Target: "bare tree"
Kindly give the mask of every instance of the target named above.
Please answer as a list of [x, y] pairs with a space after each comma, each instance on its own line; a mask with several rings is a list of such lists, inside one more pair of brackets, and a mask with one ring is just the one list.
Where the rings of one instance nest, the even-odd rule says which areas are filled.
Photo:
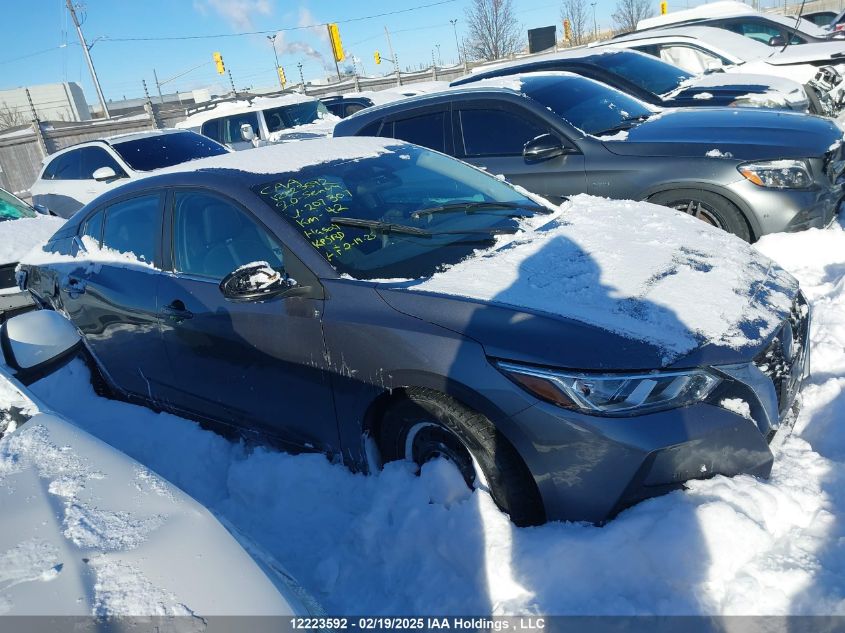
[[464, 45], [466, 55], [476, 59], [492, 60], [501, 58], [516, 52], [523, 48], [522, 30], [514, 15], [513, 0], [471, 0], [470, 6], [464, 11], [469, 32]]
[[636, 30], [639, 21], [652, 15], [652, 0], [618, 0], [615, 11], [611, 16], [618, 32], [628, 32]]
[[571, 37], [570, 45], [580, 45], [586, 43], [589, 39], [589, 17], [586, 0], [563, 0], [561, 7], [561, 16], [562, 20], [568, 20], [570, 25]]
[[0, 130], [8, 129], [24, 125], [28, 122], [22, 111], [9, 106], [5, 101], [0, 106]]

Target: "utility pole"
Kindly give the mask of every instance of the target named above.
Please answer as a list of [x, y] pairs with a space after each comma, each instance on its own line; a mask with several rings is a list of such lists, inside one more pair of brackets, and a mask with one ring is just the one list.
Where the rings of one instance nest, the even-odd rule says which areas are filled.
[[281, 76], [279, 72], [279, 63], [277, 53], [275, 46], [275, 40], [278, 34], [278, 33], [271, 35], [267, 35], [268, 40], [270, 40], [273, 48], [275, 63], [275, 71], [281, 88], [284, 89]]
[[591, 5], [593, 9], [594, 19], [594, 40], [598, 40], [597, 20], [596, 17], [596, 8], [597, 2], [592, 2]]
[[161, 89], [161, 85], [157, 77], [157, 74], [155, 69], [153, 69], [154, 78], [158, 92], [160, 100], [160, 104], [164, 103], [162, 94]]
[[443, 65], [441, 53], [441, 46], [438, 42], [438, 44], [434, 44], [437, 50], [437, 55], [438, 63], [441, 67]]
[[307, 90], [302, 70], [303, 66], [301, 62], [297, 64], [300, 76], [302, 86], [303, 90], [303, 94], [307, 94]]
[[233, 96], [237, 96], [237, 94], [231, 71], [231, 69], [228, 69], [227, 71], [230, 82], [231, 87]]
[[105, 119], [110, 118], [110, 114], [102, 91], [99, 82], [90, 54], [90, 50], [86, 42], [77, 16], [71, 0], [66, 0], [66, 4], [76, 28], [80, 43], [90, 71], [96, 92], [102, 108]]
[[401, 86], [401, 78], [400, 69], [397, 58], [393, 49], [388, 28], [385, 26], [384, 28], [391, 56], [392, 62], [394, 63], [397, 79], [397, 85]]
[[458, 60], [459, 64], [462, 63], [462, 56], [456, 29], [456, 25], [458, 21], [457, 19], [450, 19], [450, 23], [452, 24], [454, 33], [456, 46], [456, 50], [458, 55]]

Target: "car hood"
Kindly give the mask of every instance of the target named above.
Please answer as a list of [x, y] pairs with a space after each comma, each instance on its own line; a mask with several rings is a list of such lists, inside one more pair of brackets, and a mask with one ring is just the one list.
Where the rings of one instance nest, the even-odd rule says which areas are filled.
[[676, 104], [705, 106], [728, 105], [739, 99], [761, 95], [768, 95], [782, 101], [788, 96], [790, 102], [806, 102], [807, 98], [803, 88], [799, 83], [785, 78], [753, 74], [733, 73], [712, 73], [692, 78], [685, 82], [677, 89], [665, 96], [671, 104]]
[[740, 160], [755, 160], [822, 157], [842, 136], [842, 132], [833, 121], [819, 117], [780, 111], [743, 108], [686, 108], [659, 113], [628, 131], [624, 139], [603, 141], [608, 150], [616, 154], [633, 156], [724, 157]]
[[[285, 616], [308, 613], [295, 590], [264, 561], [254, 560], [210, 512], [180, 490], [124, 454], [54, 414], [42, 413], [22, 395], [17, 417], [32, 418], [0, 439], [0, 495], [4, 509], [0, 516], [0, 558], [3, 562], [0, 605], [2, 615], [79, 616], [162, 615], [202, 618], [217, 615]], [[0, 390], [10, 388], [0, 367]]]
[[557, 215], [540, 226], [533, 226], [425, 280], [377, 283], [377, 292], [395, 309], [470, 337], [481, 343], [489, 356], [544, 365], [586, 370], [648, 369], [734, 363], [750, 361], [775, 332], [788, 313], [797, 292], [796, 280], [737, 238], [686, 215], [648, 203], [609, 200], [581, 195], [563, 204]]

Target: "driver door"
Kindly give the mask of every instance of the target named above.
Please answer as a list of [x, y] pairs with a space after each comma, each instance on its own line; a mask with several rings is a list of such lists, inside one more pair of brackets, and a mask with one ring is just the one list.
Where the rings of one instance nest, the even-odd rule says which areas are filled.
[[[207, 191], [178, 190], [171, 195], [165, 225], [171, 227], [171, 271], [163, 273], [158, 293], [164, 343], [175, 378], [166, 399], [176, 408], [241, 428], [271, 435], [296, 448], [318, 448], [329, 452], [339, 446], [333, 397], [327, 372], [322, 326], [323, 300], [306, 297], [278, 297], [263, 301], [230, 301], [223, 296], [219, 286], [222, 278], [239, 267], [257, 261], [265, 261], [281, 272], [286, 266], [286, 250], [258, 220], [235, 202]], [[317, 278], [297, 281], [318, 285]]]

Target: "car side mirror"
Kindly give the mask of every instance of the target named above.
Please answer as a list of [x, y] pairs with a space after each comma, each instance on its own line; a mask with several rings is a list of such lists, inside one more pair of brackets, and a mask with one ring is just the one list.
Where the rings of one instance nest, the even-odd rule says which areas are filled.
[[299, 286], [295, 280], [277, 271], [266, 262], [261, 261], [242, 266], [227, 275], [220, 283], [220, 290], [226, 299], [236, 302], [261, 301], [282, 296], [287, 297], [307, 295], [312, 289], [308, 286]]
[[541, 162], [570, 152], [565, 148], [561, 140], [551, 134], [543, 134], [529, 141], [524, 145], [523, 152], [524, 159], [528, 162]]
[[704, 70], [704, 74], [710, 74], [718, 72], [725, 72], [720, 61], [713, 59], [711, 59], [706, 62], [706, 66]]
[[54, 215], [50, 212], [49, 208], [42, 204], [33, 204], [33, 207], [37, 213], [44, 215]]
[[118, 178], [119, 176], [112, 167], [108, 166], [103, 166], [94, 171], [92, 175], [93, 179], [99, 182], [107, 182]]
[[240, 133], [242, 141], [251, 142], [256, 138], [255, 132], [252, 126], [248, 123], [243, 123], [240, 127]]
[[768, 40], [768, 45], [772, 47], [781, 47], [786, 45], [786, 40], [781, 36], [773, 36]]
[[15, 377], [24, 384], [30, 384], [46, 374], [48, 370], [69, 360], [78, 352], [82, 345], [81, 337], [74, 326], [66, 317], [52, 310], [36, 310], [15, 316], [0, 325], [0, 348], [5, 364], [15, 372]]

